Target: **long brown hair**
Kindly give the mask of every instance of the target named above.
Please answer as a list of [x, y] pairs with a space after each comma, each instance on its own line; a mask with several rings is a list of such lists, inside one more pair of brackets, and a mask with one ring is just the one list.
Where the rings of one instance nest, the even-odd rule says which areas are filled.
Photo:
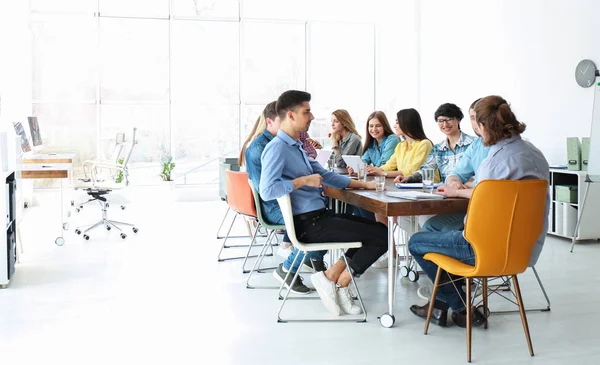
[[[350, 132], [356, 134], [360, 138], [361, 138], [350, 115], [347, 110], [342, 109], [338, 109], [332, 113], [341, 124]], [[332, 133], [331, 137], [335, 144], [338, 139], [337, 133]]]
[[428, 139], [424, 131], [421, 118], [419, 112], [413, 108], [408, 109], [403, 109], [397, 112], [397, 118], [399, 127], [406, 135], [414, 140], [419, 140], [417, 141]]
[[363, 147], [362, 154], [364, 154], [369, 148], [374, 140], [374, 138], [370, 135], [369, 130], [369, 121], [373, 119], [377, 119], [382, 125], [384, 129], [384, 138], [394, 133], [389, 124], [389, 122], [384, 112], [382, 111], [374, 111], [368, 116], [366, 124], [366, 138], [365, 143]]
[[525, 124], [518, 121], [515, 116], [506, 100], [501, 97], [496, 95], [492, 95], [483, 98], [477, 102], [474, 108], [476, 115], [476, 120], [480, 128], [484, 128], [487, 133], [483, 141], [484, 145], [490, 146], [496, 144], [499, 140], [507, 139], [524, 132], [526, 128]]

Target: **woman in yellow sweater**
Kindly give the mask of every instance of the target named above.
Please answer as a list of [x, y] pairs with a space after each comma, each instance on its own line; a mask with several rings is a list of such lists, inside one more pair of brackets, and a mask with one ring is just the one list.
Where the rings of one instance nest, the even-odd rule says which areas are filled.
[[397, 136], [405, 139], [397, 145], [393, 154], [384, 166], [378, 167], [370, 166], [366, 167], [370, 175], [382, 175], [388, 177], [395, 177], [394, 182], [400, 182], [403, 176], [409, 176], [419, 169], [426, 160], [433, 146], [432, 142], [426, 137], [420, 116], [417, 110], [412, 109], [403, 109], [398, 112], [396, 121], [394, 125]]

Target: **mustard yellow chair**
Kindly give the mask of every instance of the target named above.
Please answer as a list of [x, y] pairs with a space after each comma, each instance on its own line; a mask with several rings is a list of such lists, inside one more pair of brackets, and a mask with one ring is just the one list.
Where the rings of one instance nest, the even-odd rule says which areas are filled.
[[[479, 183], [474, 190], [469, 205], [465, 223], [464, 236], [471, 245], [475, 254], [475, 266], [465, 264], [458, 260], [436, 253], [427, 253], [424, 258], [438, 265], [437, 272], [424, 331], [427, 335], [438, 286], [448, 284], [448, 282], [440, 283], [441, 271], [466, 278], [466, 287], [470, 289], [473, 278], [480, 278], [482, 283], [484, 313], [488, 313], [487, 302], [487, 277], [510, 276], [512, 278], [525, 334], [531, 356], [534, 354], [518, 281], [517, 274], [523, 273], [527, 268], [533, 247], [542, 232], [545, 216], [545, 207], [548, 183], [544, 180], [487, 180]], [[467, 360], [471, 362], [471, 290], [466, 290], [467, 324]], [[483, 328], [488, 328], [487, 318]]]

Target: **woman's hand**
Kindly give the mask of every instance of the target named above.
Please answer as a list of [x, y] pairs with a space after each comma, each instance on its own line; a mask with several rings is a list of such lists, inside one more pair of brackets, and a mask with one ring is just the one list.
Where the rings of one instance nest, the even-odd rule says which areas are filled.
[[354, 174], [354, 170], [351, 168], [353, 167], [347, 166], [347, 169], [348, 173], [350, 176]]
[[407, 183], [411, 182], [411, 177], [409, 176], [404, 176], [400, 175], [395, 178], [394, 183], [398, 183], [396, 182], [403, 183]]
[[383, 169], [370, 165], [366, 167], [368, 175], [383, 175]]

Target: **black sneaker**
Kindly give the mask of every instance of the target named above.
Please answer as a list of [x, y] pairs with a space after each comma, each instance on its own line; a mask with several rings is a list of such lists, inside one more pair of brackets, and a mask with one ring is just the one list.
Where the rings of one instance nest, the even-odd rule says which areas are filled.
[[[297, 280], [292, 284], [291, 293], [298, 294], [309, 294], [312, 290], [303, 284], [303, 278], [300, 276], [298, 276]], [[283, 264], [279, 264], [276, 270], [273, 271], [273, 276], [281, 283], [283, 283], [286, 277], [287, 273], [283, 269]], [[290, 272], [287, 278], [286, 282], [285, 287], [288, 288], [293, 278], [295, 273]]]
[[307, 266], [312, 269], [315, 273], [317, 272], [326, 271], [327, 267], [323, 260], [318, 260], [313, 258], [309, 259], [310, 258], [305, 258], [303, 264]]

